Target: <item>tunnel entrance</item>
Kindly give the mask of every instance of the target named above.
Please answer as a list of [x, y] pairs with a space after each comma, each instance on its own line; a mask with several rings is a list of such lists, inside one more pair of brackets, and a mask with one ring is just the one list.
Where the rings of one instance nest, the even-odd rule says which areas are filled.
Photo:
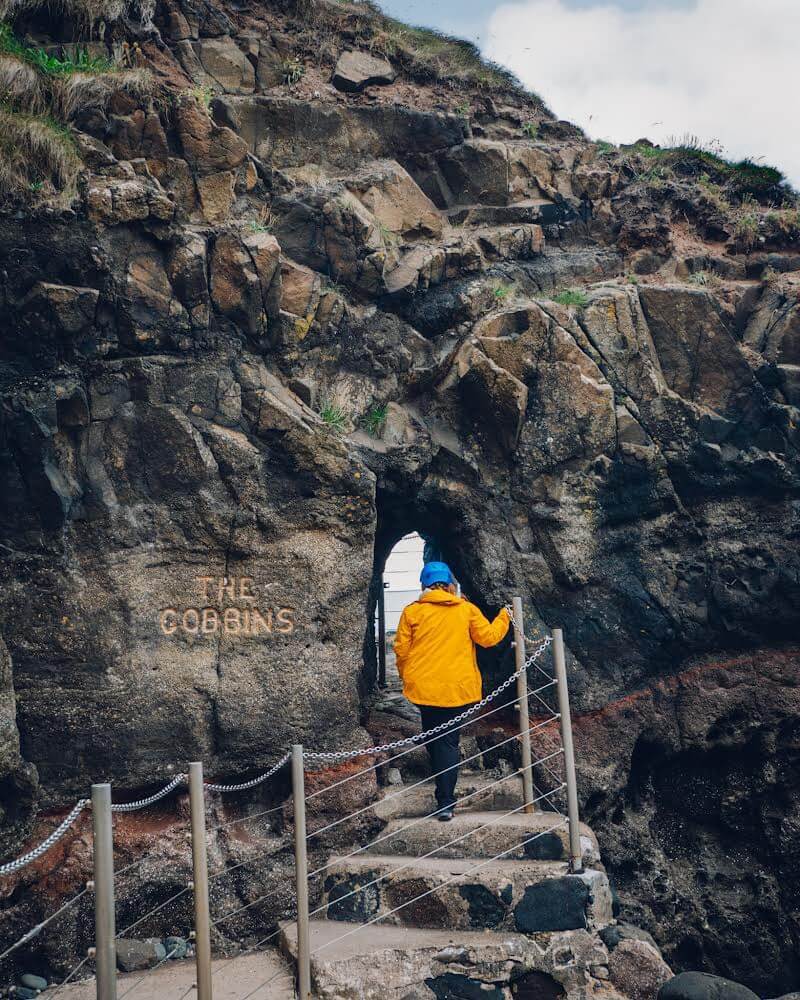
[[[389, 648], [389, 681], [392, 674], [391, 641], [403, 608], [420, 594], [419, 575], [425, 562], [436, 560], [446, 562], [456, 578], [461, 593], [492, 618], [500, 607], [485, 600], [481, 587], [484, 577], [480, 556], [482, 546], [465, 512], [451, 509], [439, 503], [422, 504], [419, 494], [412, 503], [378, 491], [377, 518], [372, 574], [367, 603], [362, 682], [362, 695], [367, 695], [386, 682], [385, 651]], [[510, 640], [506, 639], [499, 646], [489, 650], [477, 650], [485, 693], [514, 670]]]

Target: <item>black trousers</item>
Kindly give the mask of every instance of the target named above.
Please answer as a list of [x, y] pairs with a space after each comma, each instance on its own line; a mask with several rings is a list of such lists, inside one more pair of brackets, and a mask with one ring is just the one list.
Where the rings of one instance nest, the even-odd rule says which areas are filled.
[[[435, 782], [437, 803], [440, 808], [455, 805], [455, 789], [458, 777], [458, 765], [460, 758], [459, 745], [461, 728], [444, 729], [441, 735], [431, 740], [426, 745], [433, 773], [437, 775]], [[441, 707], [418, 705], [421, 715], [422, 731], [426, 731], [449, 721], [465, 710], [469, 706]]]

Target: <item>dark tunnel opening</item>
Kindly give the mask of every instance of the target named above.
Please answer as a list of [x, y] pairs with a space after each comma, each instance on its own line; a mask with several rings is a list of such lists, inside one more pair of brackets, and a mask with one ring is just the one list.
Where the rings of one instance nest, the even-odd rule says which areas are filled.
[[[498, 612], [499, 606], [486, 602], [481, 591], [475, 559], [481, 547], [466, 518], [438, 502], [422, 502], [418, 499], [401, 498], [379, 490], [376, 501], [377, 521], [371, 580], [367, 596], [363, 664], [361, 683], [362, 700], [376, 689], [378, 673], [378, 645], [376, 639], [376, 612], [387, 560], [400, 539], [417, 532], [426, 542], [426, 551], [449, 565], [461, 588], [462, 595], [475, 604], [490, 618]], [[485, 694], [514, 671], [510, 633], [497, 647], [487, 650], [478, 648], [478, 660]]]

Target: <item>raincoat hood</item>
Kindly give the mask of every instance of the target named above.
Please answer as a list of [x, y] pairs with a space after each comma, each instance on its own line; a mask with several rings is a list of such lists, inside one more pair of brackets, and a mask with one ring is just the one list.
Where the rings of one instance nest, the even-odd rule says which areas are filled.
[[464, 601], [464, 598], [458, 596], [441, 589], [424, 590], [418, 599], [419, 602], [424, 603], [451, 605], [455, 605]]

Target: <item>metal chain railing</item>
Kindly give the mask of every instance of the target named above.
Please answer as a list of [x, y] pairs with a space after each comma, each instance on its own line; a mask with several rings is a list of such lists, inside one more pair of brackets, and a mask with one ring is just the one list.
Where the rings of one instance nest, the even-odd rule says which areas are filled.
[[[522, 766], [461, 796], [462, 803], [497, 788], [510, 779], [523, 777], [523, 802], [414, 859], [423, 860], [460, 844], [469, 837], [521, 811], [530, 812], [541, 802], [556, 815], [560, 813], [553, 800], [566, 793], [567, 813], [551, 830], [568, 827], [570, 870], [580, 871], [581, 859], [574, 766], [563, 643], [559, 629], [537, 641], [533, 652], [526, 656], [520, 599], [515, 598], [514, 608], [507, 608], [515, 636], [516, 670], [486, 696], [442, 724], [425, 731], [374, 746], [342, 750], [306, 751], [300, 746], [282, 755], [266, 772], [239, 783], [204, 782], [201, 763], [190, 764], [190, 774], [177, 773], [161, 790], [132, 802], [111, 804], [109, 785], [93, 785], [92, 800], [80, 799], [42, 844], [0, 867], [0, 876], [10, 875], [40, 858], [66, 835], [83, 811], [93, 805], [95, 880], [0, 954], [0, 960], [34, 938], [95, 886], [96, 945], [55, 990], [54, 997], [94, 957], [97, 968], [98, 997], [105, 997], [115, 978], [115, 940], [141, 925], [189, 892], [193, 892], [197, 983], [184, 993], [197, 989], [198, 1000], [211, 1000], [211, 966], [210, 929], [279, 895], [276, 889], [210, 920], [208, 900], [208, 882], [267, 856], [259, 853], [209, 874], [206, 853], [205, 817], [207, 793], [228, 794], [247, 792], [271, 780], [292, 760], [295, 857], [295, 893], [299, 946], [298, 969], [301, 995], [306, 996], [310, 981], [309, 918], [326, 910], [331, 900], [308, 912], [308, 881], [356, 856], [437, 816], [443, 807], [416, 816], [354, 850], [308, 872], [305, 842], [375, 809], [372, 801], [305, 833], [305, 803], [430, 744], [444, 734], [457, 731], [517, 705], [516, 731], [451, 765], [382, 798], [381, 803], [390, 803], [445, 773], [518, 741], [522, 749]], [[191, 803], [192, 881], [115, 934], [112, 813], [126, 814], [152, 806], [188, 782]], [[339, 764], [365, 757], [381, 758], [305, 796], [304, 764]], [[454, 881], [455, 876], [360, 926], [382, 920]], [[219, 829], [287, 810], [285, 803], [217, 825]], [[460, 874], [474, 872], [551, 831], [541, 829], [537, 834]], [[414, 862], [409, 862], [349, 891], [335, 902], [355, 896]], [[173, 948], [120, 996], [122, 1000], [177, 952]], [[555, 676], [547, 672], [538, 661], [553, 644]], [[526, 684], [532, 667], [547, 681], [531, 691]], [[280, 926], [243, 953], [250, 954], [282, 933]], [[542, 695], [553, 687], [558, 691], [558, 707], [550, 706]], [[532, 726], [528, 721], [528, 703], [538, 701], [538, 718]], [[550, 740], [547, 730], [558, 724], [562, 738], [560, 747]], [[492, 705], [516, 682], [517, 697]], [[557, 774], [549, 765], [556, 757], [563, 761], [564, 774]], [[537, 756], [532, 760], [530, 736], [538, 732]], [[542, 785], [552, 778], [553, 788], [541, 788], [533, 780], [534, 767]], [[322, 945], [328, 947], [361, 928], [356, 928]], [[269, 979], [247, 995], [252, 996], [269, 983]], [[102, 925], [101, 910], [108, 918], [105, 931]]]
[[73, 825], [81, 814], [90, 804], [90, 799], [80, 799], [56, 829], [43, 841], [35, 848], [14, 860], [0, 866], [0, 876], [5, 876], [11, 874], [36, 861], [46, 853], [62, 839]]
[[205, 786], [207, 790], [223, 794], [239, 792], [249, 790], [263, 783], [271, 778], [284, 766], [288, 763], [291, 758], [291, 753], [287, 752], [273, 767], [263, 774], [255, 778], [248, 781], [236, 784], [218, 784], [206, 782]]
[[184, 773], [179, 773], [165, 786], [161, 790], [146, 798], [127, 803], [118, 803], [110, 805], [112, 813], [124, 813], [133, 812], [145, 808], [166, 797], [174, 790], [187, 781], [187, 775]]

